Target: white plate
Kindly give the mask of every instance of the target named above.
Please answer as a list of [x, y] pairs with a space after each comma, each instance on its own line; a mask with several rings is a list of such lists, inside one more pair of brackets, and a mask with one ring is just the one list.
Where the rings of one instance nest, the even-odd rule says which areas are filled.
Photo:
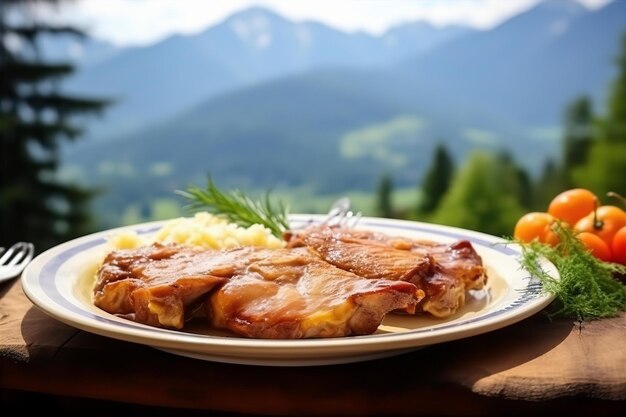
[[[105, 336], [146, 345], [176, 354], [205, 360], [252, 365], [293, 366], [320, 365], [354, 362], [395, 355], [429, 345], [468, 337], [492, 331], [517, 322], [538, 312], [550, 303], [554, 297], [542, 293], [540, 284], [525, 271], [518, 262], [520, 251], [513, 245], [506, 245], [501, 238], [462, 229], [417, 222], [363, 217], [357, 227], [389, 234], [447, 242], [463, 239], [470, 240], [486, 265], [489, 279], [486, 289], [467, 297], [466, 305], [452, 317], [445, 319], [388, 314], [376, 333], [371, 335], [324, 339], [288, 340], [264, 340], [243, 338], [223, 332], [213, 331], [198, 325], [181, 331], [162, 329], [140, 324], [108, 314], [93, 305], [91, 291], [96, 270], [106, 251], [106, 239], [114, 233], [131, 230], [143, 235], [153, 234], [164, 222], [147, 223], [95, 233], [59, 245], [37, 256], [22, 274], [22, 285], [25, 293], [34, 304], [49, 315], [79, 329]], [[294, 215], [290, 218], [292, 227], [298, 227], [311, 220], [320, 220], [320, 215]], [[556, 278], [559, 274], [551, 263], [545, 261], [544, 268]]]

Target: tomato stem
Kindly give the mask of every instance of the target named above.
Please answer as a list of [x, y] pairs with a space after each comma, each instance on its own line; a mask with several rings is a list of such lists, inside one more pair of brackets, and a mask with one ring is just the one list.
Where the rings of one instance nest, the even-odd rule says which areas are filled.
[[603, 221], [598, 219], [597, 211], [599, 205], [599, 201], [596, 197], [594, 200], [594, 208], [593, 215], [594, 213], [593, 220], [593, 226], [595, 230], [602, 230], [604, 223]]
[[615, 192], [611, 191], [607, 193], [607, 196], [610, 197], [616, 198], [621, 201], [624, 205], [626, 208], [626, 198]]

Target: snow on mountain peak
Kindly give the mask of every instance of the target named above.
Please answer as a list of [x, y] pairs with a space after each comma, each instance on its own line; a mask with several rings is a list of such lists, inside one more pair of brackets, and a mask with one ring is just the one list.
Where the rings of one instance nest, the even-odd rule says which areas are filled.
[[260, 49], [267, 48], [272, 42], [271, 28], [272, 29], [271, 23], [266, 15], [260, 14], [248, 16], [241, 16], [234, 19], [230, 22], [230, 27], [239, 39]]

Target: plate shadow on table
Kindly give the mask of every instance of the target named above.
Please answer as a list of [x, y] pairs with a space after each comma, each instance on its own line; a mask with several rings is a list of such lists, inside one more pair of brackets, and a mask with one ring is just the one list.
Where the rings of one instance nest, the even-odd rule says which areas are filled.
[[[451, 342], [440, 347], [445, 350], [449, 350], [458, 360], [453, 360], [454, 368], [458, 368], [463, 364], [462, 368], [467, 368], [467, 364], [484, 365], [492, 373], [504, 371], [534, 360], [558, 346], [569, 336], [572, 331], [577, 331], [579, 324], [571, 320], [563, 319], [552, 319], [543, 311], [512, 325], [491, 332]], [[475, 375], [479, 378], [485, 375]]]
[[[235, 417], [249, 415], [407, 415], [407, 404], [420, 404], [421, 410], [415, 410], [415, 415], [493, 415], [494, 410], [514, 406], [524, 411], [549, 410], [551, 415], [559, 415], [559, 411], [573, 415], [582, 415], [594, 405], [597, 415], [617, 415], [622, 404], [581, 397], [534, 402], [485, 397], [471, 392], [471, 386], [478, 380], [491, 374], [511, 369], [542, 356], [562, 343], [574, 329], [575, 322], [563, 320], [550, 321], [543, 312], [510, 326], [481, 335], [421, 348], [413, 352], [378, 360], [337, 365], [306, 367], [271, 367], [238, 365], [196, 360], [169, 354], [155, 349], [77, 330], [52, 318], [32, 306], [27, 312], [22, 323], [22, 334], [31, 351], [33, 361], [47, 367], [45, 357], [55, 356], [54, 372], [64, 372], [63, 364], [73, 364], [71, 371], [73, 377], [86, 382], [79, 393], [57, 391], [55, 395], [17, 392], [3, 392], [0, 398], [3, 403], [18, 405], [26, 401], [40, 401], [64, 412], [65, 416], [80, 415], [86, 410], [96, 410], [90, 416], [107, 415], [120, 411], [137, 415], [165, 416], [170, 415], [222, 415]], [[141, 406], [133, 404], [123, 389], [136, 389], [144, 394]], [[58, 337], [63, 347], [54, 352], [45, 349], [48, 337]], [[241, 397], [247, 397], [251, 401], [262, 401], [268, 404], [246, 407], [241, 404]], [[176, 381], [198, 381], [184, 386], [184, 392], [175, 391]], [[95, 366], [101, 381], [90, 380], [90, 369]], [[169, 396], [168, 406], [159, 405], [159, 396]], [[447, 401], [442, 398], [452, 392], [456, 401]], [[442, 397], [441, 401], [423, 400], [429, 397]], [[101, 361], [97, 366], [93, 365], [94, 360]], [[207, 399], [207, 392], [211, 392], [211, 400]], [[193, 408], [210, 410], [200, 412]], [[209, 380], [220, 381], [217, 385]]]
[[12, 288], [13, 284], [13, 280], [6, 280], [8, 281], [1, 282], [0, 285], [0, 298], [3, 298], [6, 294]]

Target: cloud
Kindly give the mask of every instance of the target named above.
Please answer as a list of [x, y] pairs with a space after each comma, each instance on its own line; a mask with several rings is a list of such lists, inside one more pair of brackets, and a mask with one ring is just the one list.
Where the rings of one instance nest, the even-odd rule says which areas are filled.
[[[84, 0], [65, 3], [54, 10], [48, 8], [42, 11], [47, 18], [62, 22], [69, 22], [80, 25], [93, 35], [121, 45], [152, 43], [174, 33], [193, 34], [219, 22], [239, 10], [253, 6], [267, 7], [288, 18], [295, 20], [315, 20], [346, 31], [366, 31], [372, 33], [382, 33], [392, 25], [408, 21], [424, 20], [436, 25], [460, 24], [485, 29], [496, 25], [506, 19], [535, 5], [539, 0], [367, 0], [218, 0]], [[611, 0], [579, 0], [590, 8], [598, 8]]]

